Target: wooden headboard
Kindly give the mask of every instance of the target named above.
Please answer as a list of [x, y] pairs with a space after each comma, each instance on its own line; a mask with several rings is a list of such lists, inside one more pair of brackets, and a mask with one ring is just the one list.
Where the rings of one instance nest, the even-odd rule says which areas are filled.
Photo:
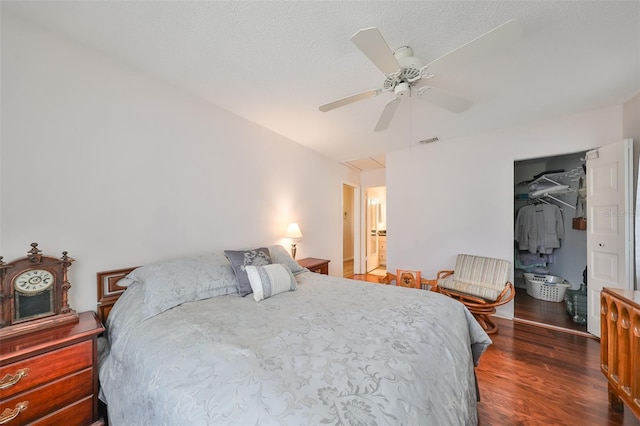
[[98, 318], [104, 325], [106, 321], [111, 309], [120, 296], [127, 288], [119, 286], [116, 283], [123, 278], [129, 273], [137, 268], [135, 267], [129, 268], [99, 272], [97, 274], [97, 292], [98, 296], [97, 311]]

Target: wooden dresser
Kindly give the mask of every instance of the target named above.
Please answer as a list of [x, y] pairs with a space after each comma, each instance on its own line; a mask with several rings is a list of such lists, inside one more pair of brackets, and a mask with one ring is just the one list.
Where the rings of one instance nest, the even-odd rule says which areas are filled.
[[0, 424], [15, 425], [33, 424], [38, 425], [97, 425], [104, 424], [99, 420], [98, 402], [97, 337], [104, 329], [92, 311], [79, 314], [79, 322], [49, 328], [23, 335], [8, 338], [0, 340]]
[[325, 259], [310, 258], [299, 259], [298, 263], [303, 267], [308, 268], [312, 272], [328, 275], [329, 267], [328, 265], [330, 261]]
[[604, 288], [601, 294], [601, 370], [608, 380], [609, 405], [615, 410], [622, 411], [625, 403], [640, 420], [640, 291], [635, 291]]

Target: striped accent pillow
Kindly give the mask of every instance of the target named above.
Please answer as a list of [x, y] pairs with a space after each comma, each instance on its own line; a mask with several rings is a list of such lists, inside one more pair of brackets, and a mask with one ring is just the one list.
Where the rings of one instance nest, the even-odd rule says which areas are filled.
[[247, 265], [245, 268], [253, 292], [254, 300], [260, 301], [284, 292], [296, 290], [296, 282], [290, 268], [284, 264], [270, 264], [265, 266]]

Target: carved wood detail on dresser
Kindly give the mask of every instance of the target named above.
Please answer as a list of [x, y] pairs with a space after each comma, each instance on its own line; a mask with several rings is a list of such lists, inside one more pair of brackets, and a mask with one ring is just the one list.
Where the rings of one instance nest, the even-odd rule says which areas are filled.
[[624, 404], [640, 419], [640, 355], [640, 291], [633, 291], [608, 288], [604, 288], [601, 294], [601, 370], [608, 380], [609, 405], [616, 410], [621, 412], [624, 408]]
[[78, 323], [63, 325], [14, 337], [7, 338], [0, 340], [0, 424], [14, 425], [31, 424], [39, 425], [52, 424], [76, 425], [81, 426], [103, 424], [98, 415], [98, 401], [97, 336], [105, 330], [93, 312], [80, 313]]

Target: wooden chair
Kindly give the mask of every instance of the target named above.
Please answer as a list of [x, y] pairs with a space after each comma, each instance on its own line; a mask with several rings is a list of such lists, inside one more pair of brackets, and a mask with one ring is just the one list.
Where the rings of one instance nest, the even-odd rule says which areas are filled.
[[389, 285], [395, 282], [395, 285], [408, 288], [425, 289], [433, 289], [434, 282], [431, 280], [421, 279], [421, 271], [403, 270], [397, 269], [396, 274], [388, 273], [379, 279], [380, 283]]
[[465, 305], [488, 334], [492, 334], [498, 332], [498, 327], [489, 317], [496, 313], [496, 308], [511, 301], [515, 296], [515, 289], [512, 283], [508, 281], [511, 265], [509, 261], [498, 259], [462, 254], [458, 254], [454, 270], [443, 270], [438, 272], [436, 280], [431, 281], [436, 286], [431, 290], [436, 291], [458, 300]]

